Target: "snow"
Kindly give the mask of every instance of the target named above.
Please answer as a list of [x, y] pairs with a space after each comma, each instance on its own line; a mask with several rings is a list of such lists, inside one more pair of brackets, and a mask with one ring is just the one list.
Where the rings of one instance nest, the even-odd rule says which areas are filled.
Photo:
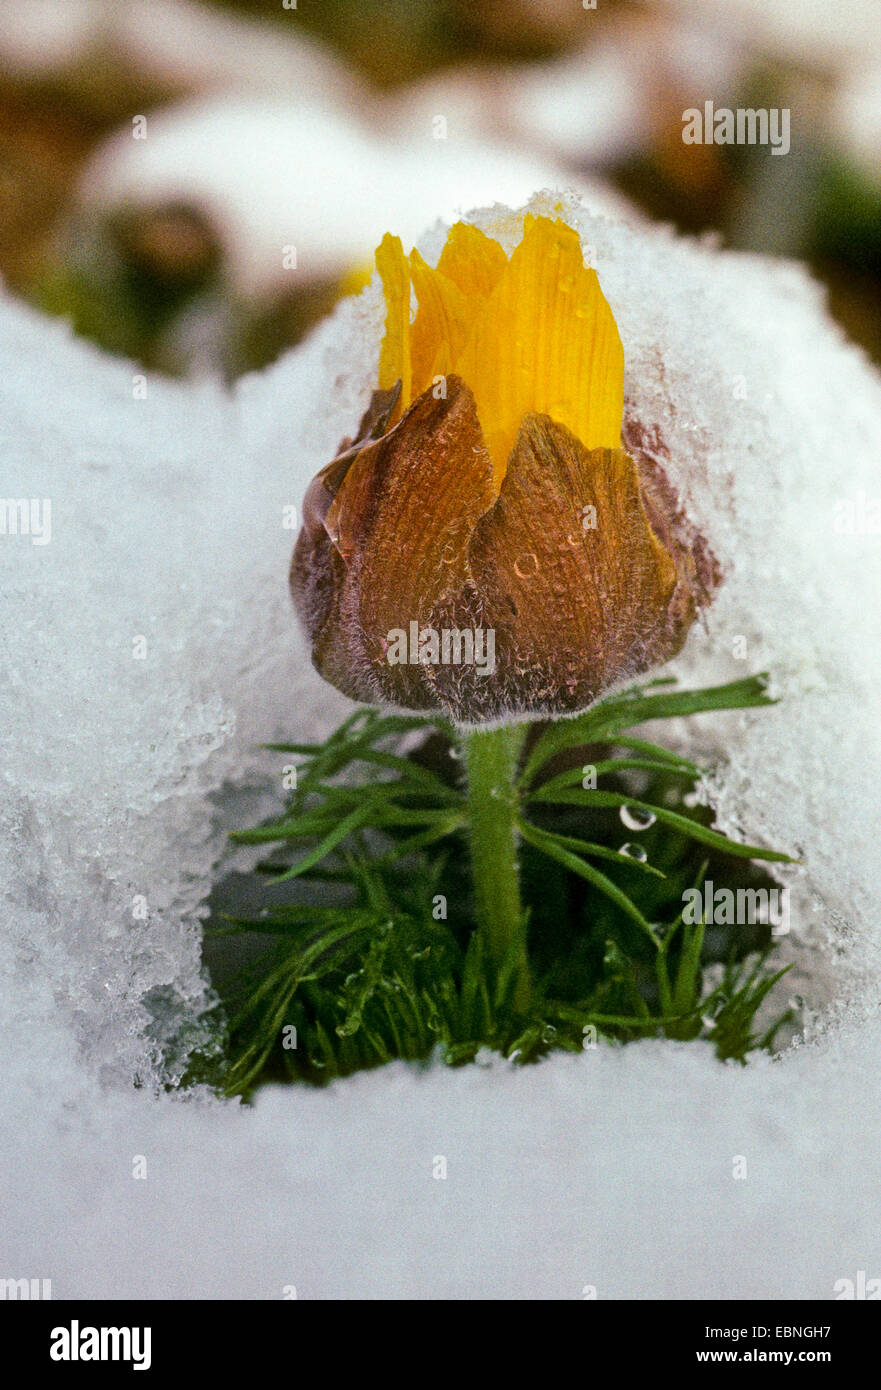
[[507, 120], [519, 139], [584, 168], [600, 168], [641, 155], [664, 133], [664, 127], [691, 101], [693, 92], [711, 92], [718, 102], [730, 94], [743, 72], [743, 57], [738, 47], [723, 43], [704, 27], [681, 22], [666, 24], [660, 12], [621, 15], [585, 48], [543, 64], [526, 64], [506, 81]]
[[[453, 1072], [394, 1065], [318, 1092], [271, 1087], [253, 1110], [113, 1096], [59, 1127], [38, 1119], [6, 1127], [3, 1268], [13, 1275], [53, 1279], [53, 1297], [283, 1298], [292, 1284], [299, 1298], [583, 1298], [591, 1285], [599, 1298], [831, 1298], [837, 1279], [879, 1274], [876, 1237], [881, 1211], [878, 1180], [879, 1088], [865, 1086], [866, 1056], [881, 1044], [877, 1024], [821, 1052], [803, 1049], [785, 1063], [722, 1067], [701, 1046], [651, 1043], [554, 1059], [519, 1072], [502, 1064]], [[144, 1179], [132, 1177], [136, 1157], [147, 1160]]]
[[321, 94], [328, 104], [359, 104], [366, 96], [360, 81], [322, 45], [300, 29], [290, 30], [205, 6], [197, 0], [0, 0], [0, 54], [11, 70], [23, 75], [62, 76], [73, 82], [99, 60], [114, 72], [119, 83], [131, 78], [139, 88], [147, 81], [173, 91], [282, 90], [310, 98]]
[[[162, 1042], [198, 1032], [209, 997], [199, 964], [199, 918], [241, 796], [270, 797], [273, 763], [256, 745], [277, 736], [320, 737], [346, 706], [312, 671], [290, 614], [285, 579], [293, 537], [284, 515], [359, 416], [375, 369], [381, 312], [375, 284], [268, 371], [225, 390], [144, 378], [10, 300], [0, 300], [0, 453], [5, 498], [51, 499], [51, 542], [0, 534], [4, 687], [0, 768], [0, 993], [1, 1277], [52, 1278], [55, 1296], [282, 1296], [288, 1284], [302, 1297], [578, 1297], [592, 1284], [600, 1296], [831, 1296], [834, 1280], [877, 1271], [879, 1092], [873, 1082], [881, 1025], [877, 1015], [881, 686], [881, 537], [840, 523], [878, 496], [881, 383], [825, 317], [818, 291], [800, 270], [590, 216], [564, 200], [597, 266], [625, 342], [627, 406], [663, 436], [675, 485], [726, 568], [726, 583], [674, 669], [687, 681], [710, 683], [769, 667], [782, 704], [663, 730], [687, 748], [732, 755], [708, 787], [723, 823], [797, 853], [788, 953], [799, 963], [798, 988], [817, 1015], [808, 1043], [745, 1068], [721, 1065], [704, 1046], [648, 1043], [561, 1057], [519, 1072], [502, 1063], [458, 1071], [397, 1065], [317, 1091], [268, 1088], [253, 1107], [163, 1092]], [[477, 219], [510, 240], [518, 220], [497, 207]], [[447, 1157], [447, 1179], [431, 1176], [435, 1157]], [[135, 1156], [146, 1158], [146, 1179], [133, 1177]]]
[[834, 7], [822, 0], [778, 0], [772, 7], [759, 0], [663, 0], [663, 6], [679, 19], [690, 22], [698, 21], [731, 36], [732, 42], [748, 44], [757, 53], [801, 67], [809, 67], [836, 75], [858, 65], [876, 60], [881, 53], [881, 6], [877, 0], [842, 0]]
[[372, 264], [373, 250], [391, 225], [409, 250], [435, 218], [453, 220], [464, 209], [484, 200], [490, 188], [497, 200], [520, 206], [537, 186], [574, 186], [596, 214], [636, 217], [626, 200], [595, 178], [565, 173], [558, 162], [547, 155], [524, 152], [520, 144], [473, 130], [467, 115], [448, 100], [435, 107], [420, 102], [370, 107], [358, 114], [332, 106], [324, 93], [299, 93], [292, 104], [289, 94], [221, 94], [180, 103], [148, 117], [147, 139], [135, 140], [127, 128], [116, 133], [95, 152], [81, 182], [82, 204], [100, 217], [120, 206], [157, 207], [184, 202], [206, 214], [224, 249], [224, 260], [235, 288], [245, 295], [271, 293], [291, 284], [288, 247], [296, 247], [296, 276], [302, 283]]

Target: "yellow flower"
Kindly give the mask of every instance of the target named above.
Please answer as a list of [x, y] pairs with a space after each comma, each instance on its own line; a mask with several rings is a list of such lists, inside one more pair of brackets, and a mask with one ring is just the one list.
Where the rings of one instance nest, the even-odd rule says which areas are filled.
[[[523, 238], [509, 260], [499, 244], [471, 225], [459, 222], [451, 229], [436, 269], [429, 267], [416, 249], [406, 261], [399, 238], [386, 234], [376, 254], [387, 305], [387, 329], [380, 356], [379, 387], [384, 390], [402, 381], [401, 412], [441, 377], [456, 373], [473, 393], [484, 438], [492, 458], [496, 485], [500, 485], [523, 418], [530, 413], [544, 414], [572, 431], [588, 448], [620, 448], [623, 405], [624, 354], [617, 327], [594, 270], [584, 266], [579, 235], [562, 221], [527, 215]], [[418, 298], [418, 311], [410, 325], [410, 282]]]
[[[509, 259], [499, 244], [470, 224], [453, 226], [435, 269], [388, 234], [376, 252], [387, 312], [377, 388], [359, 430], [310, 486], [291, 570], [293, 598], [312, 641], [313, 662], [327, 679], [357, 700], [444, 711], [462, 723], [582, 709], [610, 686], [674, 655], [717, 578], [714, 563], [701, 539], [690, 534], [655, 457], [636, 445], [636, 428], [622, 449], [624, 355], [618, 331], [594, 270], [585, 267], [578, 235], [560, 220], [527, 216], [522, 239]], [[419, 304], [411, 323], [411, 287]]]

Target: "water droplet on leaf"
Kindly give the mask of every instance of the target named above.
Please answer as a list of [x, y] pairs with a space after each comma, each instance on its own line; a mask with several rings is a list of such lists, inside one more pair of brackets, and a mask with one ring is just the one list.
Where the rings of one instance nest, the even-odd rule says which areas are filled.
[[525, 579], [532, 577], [538, 572], [539, 568], [537, 556], [532, 552], [526, 552], [515, 561], [514, 570], [518, 577]]
[[653, 825], [656, 819], [655, 813], [637, 806], [624, 805], [619, 809], [620, 818], [625, 827], [633, 831], [642, 831]]
[[627, 842], [619, 848], [618, 853], [622, 856], [636, 860], [640, 862], [645, 862], [648, 856], [646, 850], [641, 846]]

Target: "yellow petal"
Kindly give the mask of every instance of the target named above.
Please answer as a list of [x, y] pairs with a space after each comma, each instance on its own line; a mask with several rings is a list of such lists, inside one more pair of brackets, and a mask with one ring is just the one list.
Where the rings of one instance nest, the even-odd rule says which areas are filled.
[[437, 270], [454, 282], [472, 303], [476, 300], [487, 298], [495, 288], [508, 263], [505, 253], [498, 243], [474, 226], [460, 222], [452, 225], [438, 263]]
[[620, 448], [623, 407], [623, 348], [611, 310], [603, 295], [595, 271], [584, 266], [578, 234], [561, 221], [527, 216], [523, 236], [490, 296], [480, 308], [466, 348], [452, 365], [473, 390], [486, 441], [492, 457], [497, 485], [501, 481], [523, 417], [531, 412], [543, 414], [568, 427], [587, 448]]
[[[445, 374], [465, 344], [473, 307], [457, 284], [438, 269], [432, 269], [415, 249], [410, 256], [410, 273], [418, 301], [418, 310], [411, 328], [412, 398], [416, 398], [431, 385], [435, 375]], [[438, 360], [446, 364], [435, 370]]]
[[378, 385], [380, 390], [388, 390], [401, 380], [402, 384], [402, 409], [406, 408], [411, 399], [410, 305], [410, 272], [400, 239], [386, 233], [376, 251], [376, 265], [382, 281], [387, 312], [385, 333], [380, 352]]
[[339, 297], [356, 296], [369, 284], [372, 277], [373, 267], [364, 261], [349, 267], [340, 278], [337, 285], [337, 293]]

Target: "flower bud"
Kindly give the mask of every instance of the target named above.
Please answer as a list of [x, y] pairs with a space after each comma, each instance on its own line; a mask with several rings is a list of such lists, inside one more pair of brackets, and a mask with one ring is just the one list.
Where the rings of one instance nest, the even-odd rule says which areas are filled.
[[[377, 389], [357, 434], [310, 484], [291, 570], [292, 597], [312, 643], [312, 660], [324, 678], [357, 701], [441, 712], [464, 724], [578, 711], [606, 690], [676, 655], [718, 576], [705, 546], [688, 529], [654, 451], [631, 428], [632, 449], [622, 449], [623, 353], [614, 320], [573, 229], [547, 218], [527, 218], [523, 239], [509, 260], [498, 244], [465, 223], [453, 227], [436, 271], [387, 236], [376, 254], [389, 309]], [[410, 280], [418, 296], [419, 310], [410, 324]]]

